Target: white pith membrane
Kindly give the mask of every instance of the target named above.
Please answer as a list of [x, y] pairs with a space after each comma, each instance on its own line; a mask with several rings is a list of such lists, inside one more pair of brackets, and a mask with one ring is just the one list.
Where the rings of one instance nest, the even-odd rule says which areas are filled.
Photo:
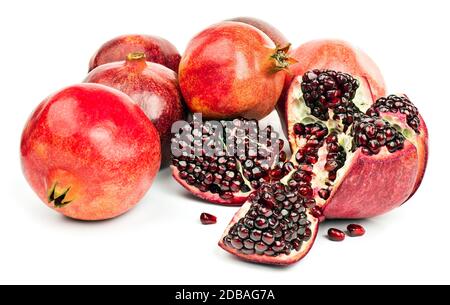
[[[337, 170], [336, 179], [332, 181], [328, 179], [328, 173], [325, 169], [326, 158], [328, 153], [325, 142], [323, 143], [318, 152], [318, 161], [312, 167], [313, 174], [311, 184], [316, 202], [319, 207], [324, 206], [327, 200], [322, 198], [318, 194], [319, 190], [326, 189], [333, 191], [335, 186], [341, 182], [352, 162], [353, 157], [360, 148], [353, 149], [353, 136], [351, 135], [353, 125], [344, 132], [344, 126], [341, 121], [332, 119], [333, 113], [332, 109], [328, 109], [329, 117], [328, 121], [322, 121], [311, 114], [311, 110], [306, 104], [303, 98], [303, 93], [300, 85], [303, 77], [299, 76], [292, 82], [297, 84], [293, 88], [292, 96], [294, 100], [290, 114], [288, 130], [291, 136], [294, 134], [293, 127], [295, 123], [309, 124], [318, 123], [327, 127], [328, 131], [328, 135], [334, 131], [338, 133], [338, 144], [343, 147], [346, 154], [345, 164]], [[379, 117], [387, 122], [406, 138], [404, 139], [410, 142], [417, 147], [418, 136], [412, 128], [407, 125], [406, 120], [406, 116], [399, 113], [382, 112]], [[369, 94], [365, 91], [366, 87], [359, 87], [353, 100], [352, 101], [361, 112], [365, 113], [370, 107], [372, 103], [368, 98]], [[291, 146], [296, 149], [293, 153], [291, 161], [296, 165], [295, 155], [297, 151], [305, 146], [306, 142], [306, 138], [295, 135], [295, 144]], [[381, 158], [387, 154], [391, 154], [384, 145], [378, 154], [371, 155], [372, 158]], [[291, 178], [293, 173], [281, 179], [283, 183], [288, 183]]]

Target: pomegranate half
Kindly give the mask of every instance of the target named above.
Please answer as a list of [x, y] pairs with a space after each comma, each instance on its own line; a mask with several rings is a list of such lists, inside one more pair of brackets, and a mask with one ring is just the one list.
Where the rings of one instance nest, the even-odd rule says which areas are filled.
[[[261, 129], [256, 120], [236, 119], [231, 121], [223, 121], [219, 122], [209, 121], [196, 125], [195, 121], [181, 127], [181, 133], [176, 133], [172, 141], [172, 174], [175, 180], [194, 195], [210, 202], [223, 205], [242, 205], [247, 199], [251, 192], [259, 188], [262, 184], [272, 181], [278, 181], [293, 169], [293, 164], [286, 161], [286, 154], [283, 150], [284, 142], [277, 137], [270, 126]], [[256, 143], [255, 138], [263, 137], [264, 133], [268, 141]], [[206, 154], [205, 147], [214, 147], [214, 151], [210, 154]], [[217, 137], [214, 133], [218, 129], [223, 130]], [[234, 147], [235, 151], [231, 154], [228, 148]], [[241, 135], [238, 131], [247, 131]], [[276, 138], [272, 142], [270, 138]]]
[[112, 218], [125, 213], [139, 202], [151, 185], [159, 169], [161, 156], [158, 132], [139, 107], [126, 95], [117, 90], [99, 84], [81, 84], [66, 88], [45, 99], [36, 109], [27, 122], [22, 134], [21, 145], [21, 159], [24, 175], [33, 189], [45, 204], [54, 210], [66, 216], [81, 220], [100, 220]]

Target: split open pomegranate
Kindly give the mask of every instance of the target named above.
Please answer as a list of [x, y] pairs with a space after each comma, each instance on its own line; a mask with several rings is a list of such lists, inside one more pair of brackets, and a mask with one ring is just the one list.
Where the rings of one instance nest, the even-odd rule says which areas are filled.
[[404, 203], [415, 192], [421, 181], [426, 167], [428, 134], [425, 123], [412, 102], [405, 95], [391, 95], [373, 102], [366, 86], [359, 86], [360, 81], [349, 74], [328, 70], [312, 70], [294, 79], [289, 91], [286, 108], [290, 146], [294, 154], [293, 163], [300, 167], [308, 167], [307, 171], [300, 169], [294, 172], [288, 180], [290, 184], [301, 183], [306, 184], [303, 176], [308, 176], [308, 185], [304, 187], [314, 198], [326, 218], [363, 218], [381, 215]]
[[[363, 218], [377, 216], [403, 204], [417, 189], [424, 174], [427, 158], [427, 130], [424, 121], [411, 101], [404, 95], [391, 95], [385, 98], [379, 98], [374, 104], [365, 86], [361, 87], [359, 80], [348, 74], [330, 70], [312, 70], [294, 79], [289, 91], [286, 106], [288, 122], [288, 136], [293, 154], [290, 163], [294, 165], [294, 170], [281, 179], [279, 190], [275, 198], [283, 200], [292, 192], [306, 210], [306, 219], [313, 238], [317, 232], [317, 224], [325, 218]], [[268, 222], [273, 223], [273, 215], [278, 215], [280, 205], [290, 206], [283, 201], [270, 200], [270, 205], [261, 205], [259, 198], [271, 198], [270, 186], [258, 190], [236, 214], [219, 243], [222, 248], [244, 259], [260, 263], [275, 264], [289, 264], [299, 260], [308, 253], [315, 238], [304, 239], [298, 234], [294, 245], [290, 233], [277, 234], [278, 242], [285, 246], [282, 251], [273, 251], [271, 244], [259, 242], [258, 247], [250, 235], [250, 243], [246, 237], [246, 231], [266, 233], [256, 226], [256, 222], [262, 214]], [[289, 210], [281, 213], [279, 221], [284, 220], [287, 227], [296, 228]], [[271, 236], [278, 232], [272, 227], [265, 227]]]

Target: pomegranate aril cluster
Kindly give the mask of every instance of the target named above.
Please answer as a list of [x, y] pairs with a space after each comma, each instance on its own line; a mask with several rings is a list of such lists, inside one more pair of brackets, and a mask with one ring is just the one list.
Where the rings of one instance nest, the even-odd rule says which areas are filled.
[[353, 144], [355, 149], [358, 147], [362, 147], [362, 153], [369, 155], [375, 155], [379, 153], [382, 147], [386, 147], [390, 153], [403, 149], [405, 140], [404, 136], [393, 127], [389, 122], [377, 117], [371, 117], [367, 115], [363, 115], [353, 126]]
[[389, 95], [391, 96], [379, 98], [368, 110], [367, 113], [368, 115], [378, 117], [381, 111], [382, 112], [400, 113], [405, 115], [407, 123], [417, 134], [419, 134], [420, 122], [418, 115], [418, 110], [407, 97], [403, 96]]
[[[214, 142], [211, 136], [214, 129], [207, 122], [201, 126], [201, 134], [198, 135], [193, 122], [183, 129], [189, 134], [184, 138], [177, 134], [172, 140], [172, 144], [182, 151], [181, 156], [172, 158], [172, 163], [180, 172], [179, 177], [202, 192], [209, 192], [219, 195], [223, 200], [232, 199], [235, 193], [241, 192], [246, 193], [254, 189], [259, 188], [261, 184], [274, 179], [273, 171], [278, 170], [278, 180], [291, 170], [292, 164], [286, 163], [286, 156], [283, 150], [284, 142], [280, 140], [272, 145], [278, 145], [280, 152], [274, 161], [270, 159], [272, 143], [268, 140], [268, 146], [263, 146], [259, 143], [252, 143], [255, 139], [248, 137], [250, 133], [257, 135], [261, 132], [272, 133], [270, 126], [260, 132], [255, 120], [254, 130], [249, 130], [244, 134], [236, 133], [234, 129], [240, 128], [250, 121], [243, 119], [236, 119], [232, 121], [221, 121], [223, 131], [219, 143]], [[215, 156], [208, 156], [203, 149], [205, 146], [216, 150]], [[228, 147], [234, 147], [234, 153], [228, 156], [225, 150]], [[200, 143], [195, 139], [201, 137]], [[250, 184], [245, 181], [244, 177]]]
[[[338, 139], [338, 135], [334, 132], [327, 136], [326, 141], [327, 155], [327, 159], [325, 165], [325, 169], [328, 173], [328, 177], [330, 181], [335, 181], [338, 170], [342, 168], [345, 164], [346, 158], [346, 153], [344, 147], [339, 144]], [[328, 198], [324, 198], [321, 196], [324, 200]]]
[[328, 109], [334, 109], [338, 107], [341, 114], [348, 112], [347, 108], [354, 97], [359, 86], [359, 81], [348, 74], [331, 70], [320, 70], [317, 69], [307, 72], [303, 75], [302, 80], [301, 87], [306, 105], [310, 108], [313, 115], [321, 120], [328, 120], [329, 118]]
[[251, 205], [246, 215], [230, 228], [228, 234], [224, 237], [223, 242], [228, 246], [248, 255], [254, 254], [261, 255], [276, 256], [284, 254], [288, 255], [293, 251], [300, 251], [302, 244], [310, 239], [312, 233], [310, 227], [311, 223], [307, 218], [307, 209], [305, 206], [304, 198], [284, 184], [280, 183], [266, 184], [250, 196]]
[[318, 160], [318, 151], [323, 144], [324, 140], [328, 133], [327, 127], [319, 123], [314, 123], [305, 125], [301, 123], [296, 123], [294, 126], [294, 131], [296, 135], [305, 139], [306, 141], [305, 145], [296, 152], [295, 158], [298, 164], [307, 164], [314, 165]]

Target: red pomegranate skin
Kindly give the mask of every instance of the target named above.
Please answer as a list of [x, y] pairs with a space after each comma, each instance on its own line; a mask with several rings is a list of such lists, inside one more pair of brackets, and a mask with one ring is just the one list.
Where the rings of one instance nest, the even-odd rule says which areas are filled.
[[[112, 218], [125, 213], [139, 202], [151, 185], [159, 169], [161, 156], [158, 132], [139, 107], [133, 103], [129, 97], [117, 90], [96, 84], [81, 84], [66, 88], [47, 98], [36, 109], [27, 122], [22, 135], [21, 144], [21, 159], [24, 175], [33, 189], [45, 204], [63, 215], [80, 220], [102, 220]], [[49, 202], [53, 188], [57, 197], [67, 192], [65, 197], [60, 202], [65, 205], [57, 208], [56, 201]]]
[[285, 76], [285, 71], [274, 72], [276, 62], [271, 56], [275, 53], [276, 47], [272, 40], [264, 33], [252, 26], [239, 22], [226, 21], [211, 26], [200, 33], [191, 40], [180, 62], [179, 75], [180, 86], [184, 97], [191, 112], [201, 112], [205, 118], [218, 119], [234, 118], [240, 116], [251, 119], [260, 119], [268, 115], [274, 108], [283, 87]]
[[165, 39], [160, 37], [147, 35], [122, 35], [111, 40], [102, 45], [98, 51], [93, 56], [90, 61], [89, 67], [89, 71], [91, 71], [98, 66], [104, 64], [123, 60], [129, 54], [135, 52], [141, 52], [145, 53], [147, 61], [158, 63], [165, 66], [174, 71], [178, 71], [179, 62], [181, 57], [178, 51], [174, 45]]
[[184, 120], [185, 116], [185, 111], [182, 102], [182, 97], [179, 88], [176, 73], [169, 69], [159, 64], [147, 62], [142, 53], [132, 53], [127, 56], [125, 61], [117, 62], [103, 65], [91, 71], [85, 80], [85, 82], [102, 84], [119, 90], [127, 94], [134, 102], [140, 106], [147, 116], [154, 124], [159, 133], [161, 141], [163, 166], [166, 166], [170, 158], [170, 151], [171, 129], [173, 123], [180, 120]]
[[326, 204], [323, 208], [323, 213], [327, 219], [339, 218], [358, 219], [363, 218], [367, 218], [381, 215], [399, 206], [407, 200], [414, 189], [419, 166], [417, 150], [415, 146], [406, 140], [403, 150], [387, 155], [380, 154], [375, 156], [368, 156], [364, 154], [358, 149], [350, 167], [341, 181], [341, 183], [335, 186]]
[[321, 40], [316, 40], [308, 42], [291, 51], [289, 55], [293, 57], [298, 62], [290, 66], [291, 77], [285, 84], [289, 86], [293, 76], [302, 75], [309, 70], [316, 69], [330, 69], [348, 73], [353, 76], [359, 77], [364, 82], [366, 82], [370, 90], [374, 101], [378, 98], [386, 95], [385, 83], [382, 75], [379, 69], [375, 63], [366, 53], [347, 42], [340, 40], [325, 39]]
[[238, 17], [229, 20], [233, 21], [245, 23], [255, 27], [263, 32], [278, 46], [283, 47], [289, 44], [289, 42], [282, 32], [276, 28], [272, 25], [267, 22], [257, 18], [251, 17]]

